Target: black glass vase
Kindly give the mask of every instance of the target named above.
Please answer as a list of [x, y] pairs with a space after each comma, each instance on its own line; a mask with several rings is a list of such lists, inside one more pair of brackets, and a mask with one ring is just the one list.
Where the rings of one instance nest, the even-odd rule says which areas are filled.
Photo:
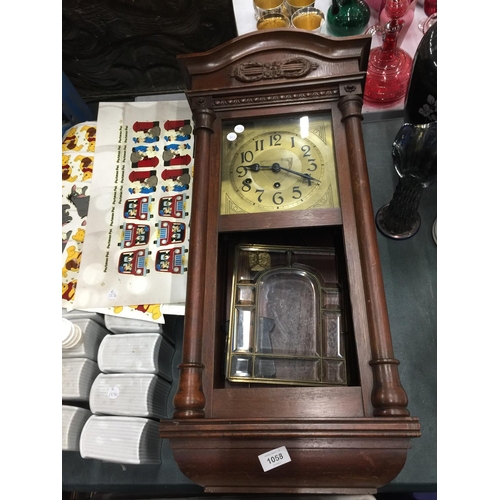
[[426, 124], [404, 124], [400, 129], [393, 143], [392, 154], [395, 168], [399, 176], [399, 180], [391, 201], [379, 209], [376, 216], [376, 225], [380, 232], [389, 237], [396, 239], [406, 239], [416, 234], [420, 227], [420, 217], [418, 213], [418, 207], [423, 191], [436, 180], [437, 170], [437, 121]]
[[437, 21], [425, 34], [420, 42], [414, 57], [411, 78], [407, 94], [405, 99], [404, 118], [404, 123], [421, 124], [429, 123], [437, 121]]
[[392, 200], [380, 208], [376, 216], [376, 226], [384, 235], [394, 239], [406, 239], [416, 234], [420, 227], [420, 217], [417, 210], [424, 189], [436, 181], [437, 173], [437, 22], [424, 35], [417, 49], [414, 59], [410, 83], [405, 101], [404, 114], [404, 125], [400, 128], [393, 144], [392, 154], [395, 168], [399, 178]]

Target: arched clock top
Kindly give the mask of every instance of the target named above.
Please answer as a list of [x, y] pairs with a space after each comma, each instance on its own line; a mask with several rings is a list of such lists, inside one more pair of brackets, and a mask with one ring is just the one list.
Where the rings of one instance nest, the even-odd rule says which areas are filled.
[[237, 88], [260, 85], [264, 82], [284, 83], [306, 77], [310, 80], [321, 81], [332, 81], [341, 76], [345, 81], [345, 74], [353, 80], [363, 79], [371, 42], [371, 36], [346, 37], [340, 41], [327, 36], [294, 29], [278, 29], [271, 32], [263, 31], [252, 32], [227, 42], [212, 50], [202, 54], [180, 55], [178, 61], [191, 91]]

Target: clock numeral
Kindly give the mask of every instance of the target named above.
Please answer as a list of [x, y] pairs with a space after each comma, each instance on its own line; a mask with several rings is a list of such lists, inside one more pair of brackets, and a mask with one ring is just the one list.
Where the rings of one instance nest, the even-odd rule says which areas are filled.
[[256, 189], [256, 193], [259, 193], [258, 200], [261, 204], [262, 200], [262, 195], [263, 195], [265, 191], [262, 189]]
[[301, 147], [301, 151], [305, 154], [303, 154], [303, 157], [307, 157], [310, 156], [310, 152], [311, 148], [309, 145], [304, 145]]
[[245, 176], [247, 172], [247, 168], [244, 166], [240, 166], [236, 168], [236, 172], [238, 173], [238, 177], [243, 177]]
[[[293, 194], [292, 198], [296, 199], [300, 199], [302, 196], [302, 194], [298, 186], [294, 186], [293, 189]], [[309, 184], [310, 186], [310, 183]]]
[[315, 159], [308, 159], [308, 161], [310, 164], [308, 168], [306, 169], [309, 171], [314, 171], [318, 168], [316, 163], [314, 163], [315, 161]]
[[275, 205], [279, 205], [283, 204], [284, 200], [285, 199], [281, 196], [281, 192], [276, 192], [273, 196], [272, 200]]
[[242, 183], [242, 185], [241, 190], [244, 192], [249, 192], [251, 189], [251, 179], [245, 179]]
[[256, 140], [255, 143], [255, 151], [263, 151], [264, 147], [264, 140], [262, 139], [260, 140]]
[[294, 148], [295, 146], [295, 140], [293, 139], [296, 139], [292, 136], [290, 137], [291, 141], [291, 147]]
[[282, 137], [281, 134], [275, 133], [277, 134], [270, 135], [269, 138], [270, 146], [281, 146], [281, 142], [280, 142]]
[[250, 151], [241, 152], [241, 163], [248, 163], [252, 162], [254, 157], [253, 152], [249, 150]]

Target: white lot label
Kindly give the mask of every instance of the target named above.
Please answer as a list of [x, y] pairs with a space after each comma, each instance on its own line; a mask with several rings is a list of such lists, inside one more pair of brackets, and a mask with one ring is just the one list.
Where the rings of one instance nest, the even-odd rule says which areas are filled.
[[268, 471], [291, 461], [290, 457], [287, 450], [285, 446], [283, 446], [272, 450], [258, 456], [259, 459], [263, 468], [264, 472]]

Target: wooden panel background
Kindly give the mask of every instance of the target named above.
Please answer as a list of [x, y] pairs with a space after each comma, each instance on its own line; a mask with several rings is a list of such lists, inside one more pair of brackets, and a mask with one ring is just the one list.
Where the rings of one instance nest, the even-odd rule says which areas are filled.
[[176, 55], [207, 51], [238, 35], [231, 0], [62, 0], [62, 69], [85, 101], [129, 99], [141, 95], [153, 95], [183, 91], [185, 87], [176, 59]]

